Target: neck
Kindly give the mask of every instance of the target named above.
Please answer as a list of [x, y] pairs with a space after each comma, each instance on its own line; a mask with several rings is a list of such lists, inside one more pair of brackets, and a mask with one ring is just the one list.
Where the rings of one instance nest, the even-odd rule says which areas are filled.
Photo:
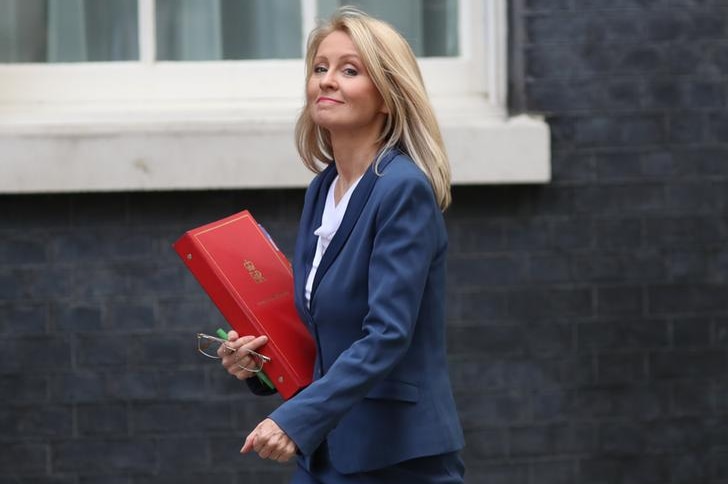
[[360, 177], [373, 162], [380, 148], [380, 144], [370, 140], [359, 142], [351, 142], [354, 140], [343, 140], [337, 137], [332, 137], [332, 149], [337, 171], [341, 180], [345, 186], [348, 186]]

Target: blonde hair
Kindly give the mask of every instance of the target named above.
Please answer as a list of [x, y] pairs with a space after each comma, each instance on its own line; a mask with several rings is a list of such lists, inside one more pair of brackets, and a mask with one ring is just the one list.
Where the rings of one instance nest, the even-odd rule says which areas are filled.
[[[451, 202], [450, 185], [450, 167], [439, 126], [425, 89], [421, 73], [414, 54], [406, 40], [389, 24], [350, 7], [344, 7], [337, 10], [328, 22], [314, 29], [309, 36], [306, 57], [306, 82], [311, 78], [314, 59], [321, 41], [332, 32], [341, 31], [347, 34], [355, 45], [372, 81], [381, 95], [388, 112], [386, 122], [378, 140], [381, 144], [380, 157], [389, 149], [397, 148], [406, 153], [425, 174], [431, 183], [440, 209], [445, 210]], [[305, 166], [316, 173], [322, 172], [319, 161], [327, 165], [334, 162], [329, 132], [315, 124], [311, 118], [307, 102], [296, 123], [296, 140], [297, 148]], [[374, 162], [376, 171], [381, 157]]]

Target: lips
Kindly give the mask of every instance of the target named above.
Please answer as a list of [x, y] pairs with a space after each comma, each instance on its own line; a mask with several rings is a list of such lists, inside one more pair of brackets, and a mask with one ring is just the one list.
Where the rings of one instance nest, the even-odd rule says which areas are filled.
[[327, 97], [319, 97], [316, 102], [317, 104], [322, 103], [331, 103], [342, 104], [343, 102], [339, 100]]

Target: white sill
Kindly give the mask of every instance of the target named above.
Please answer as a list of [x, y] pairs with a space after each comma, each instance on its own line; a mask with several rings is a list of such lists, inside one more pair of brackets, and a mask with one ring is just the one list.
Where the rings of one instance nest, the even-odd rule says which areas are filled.
[[[147, 106], [125, 106], [125, 112], [75, 106], [73, 110], [55, 109], [0, 108], [0, 193], [26, 193], [220, 189], [305, 187], [313, 175], [300, 164], [294, 145], [292, 129], [299, 103], [292, 101], [287, 103], [276, 103], [274, 108], [264, 103], [234, 107], [179, 105], [151, 109]], [[491, 113], [483, 102], [435, 102], [452, 166], [453, 184], [547, 183], [550, 179], [549, 128], [543, 120], [528, 116], [508, 117]]]

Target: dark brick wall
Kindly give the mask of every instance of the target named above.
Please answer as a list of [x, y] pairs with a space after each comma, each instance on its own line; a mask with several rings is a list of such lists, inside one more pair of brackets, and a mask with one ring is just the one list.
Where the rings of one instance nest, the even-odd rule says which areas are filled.
[[[469, 484], [728, 483], [728, 108], [728, 4], [723, 0], [512, 0], [511, 91], [513, 110], [544, 113], [552, 129], [554, 181], [546, 186], [457, 187], [447, 219], [451, 237], [449, 303], [451, 371], [468, 444], [465, 454]], [[0, 196], [0, 483], [119, 484], [284, 482], [292, 469], [237, 455], [247, 430], [277, 404], [276, 398], [256, 398], [194, 351], [194, 333], [225, 324], [170, 249], [170, 243], [187, 228], [249, 207], [290, 255], [303, 191], [279, 191]]]

